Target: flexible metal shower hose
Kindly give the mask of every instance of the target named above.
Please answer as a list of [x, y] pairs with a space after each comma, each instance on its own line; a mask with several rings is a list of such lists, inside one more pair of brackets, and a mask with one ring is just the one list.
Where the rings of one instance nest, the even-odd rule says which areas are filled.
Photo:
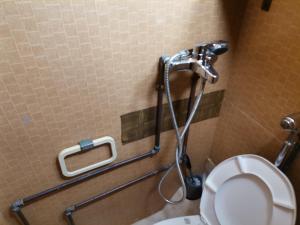
[[[170, 67], [172, 62], [176, 60], [184, 54], [188, 55], [188, 51], [183, 51], [185, 52], [180, 52], [176, 54], [169, 59], [165, 65], [164, 76], [165, 91], [171, 116], [173, 127], [175, 129], [177, 142], [176, 149], [176, 157], [175, 161], [162, 177], [159, 183], [158, 188], [160, 196], [168, 203], [172, 204], [176, 204], [182, 202], [186, 197], [186, 187], [182, 171], [180, 166], [181, 162], [182, 155], [183, 141], [185, 134], [188, 129], [197, 110], [201, 102], [204, 91], [206, 80], [201, 78], [201, 83], [200, 92], [197, 96], [191, 112], [181, 133], [180, 131], [177, 122], [171, 96], [169, 77]], [[175, 167], [177, 168], [177, 172], [182, 186], [182, 198], [178, 200], [172, 200], [165, 197], [161, 189], [162, 185], [166, 178]]]

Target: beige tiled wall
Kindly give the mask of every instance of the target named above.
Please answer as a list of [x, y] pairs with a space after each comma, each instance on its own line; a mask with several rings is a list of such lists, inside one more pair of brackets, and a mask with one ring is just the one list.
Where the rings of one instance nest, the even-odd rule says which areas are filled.
[[[283, 131], [279, 124], [282, 117], [295, 112], [300, 112], [300, 7], [300, 2], [296, 0], [279, 0], [273, 1], [270, 11], [266, 12], [259, 10], [261, 0], [248, 1], [247, 9], [243, 20], [239, 37], [238, 45], [233, 58], [233, 72], [229, 78], [228, 87], [225, 97], [225, 102], [221, 111], [221, 115], [216, 131], [212, 152], [212, 156], [217, 162], [233, 155], [244, 153], [257, 153], [266, 157], [272, 161], [275, 159], [283, 141], [287, 136], [287, 132]], [[294, 185], [299, 200], [300, 194], [299, 160], [294, 163], [289, 173], [291, 180]]]
[[[235, 43], [243, 1], [235, 0], [226, 1], [216, 0], [85, 0], [0, 0], [0, 171], [0, 211], [8, 224], [17, 224], [9, 213], [8, 207], [15, 199], [29, 195], [64, 181], [57, 165], [57, 155], [62, 149], [74, 145], [81, 139], [112, 135], [116, 140], [120, 160], [149, 150], [153, 145], [153, 137], [122, 146], [120, 139], [120, 115], [152, 106], [156, 103], [155, 85], [158, 59], [162, 54], [172, 54], [184, 48], [191, 48], [197, 42], [218, 39], [225, 39]], [[26, 207], [24, 211], [33, 225], [59, 225], [64, 224], [62, 213], [65, 207], [144, 173], [169, 161], [174, 158], [174, 137], [172, 131], [162, 134], [162, 151], [158, 156], [99, 177], [57, 194]], [[147, 181], [76, 213], [75, 218], [81, 224], [126, 225], [159, 209], [163, 204], [156, 191], [158, 179], [154, 178]], [[189, 150], [194, 156], [194, 167], [199, 170], [210, 149], [217, 119], [213, 119], [193, 125]], [[219, 60], [217, 67], [223, 76], [215, 86], [208, 86], [207, 92], [225, 88], [232, 54], [228, 53]], [[177, 189], [174, 182], [169, 181], [169, 191]], [[186, 97], [186, 92], [181, 92], [175, 96], [181, 98]]]

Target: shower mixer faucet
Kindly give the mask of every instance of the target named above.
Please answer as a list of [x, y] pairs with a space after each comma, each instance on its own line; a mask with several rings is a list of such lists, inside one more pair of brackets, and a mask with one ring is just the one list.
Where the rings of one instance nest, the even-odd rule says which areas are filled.
[[[177, 142], [175, 152], [175, 161], [163, 176], [160, 181], [158, 187], [159, 193], [166, 202], [172, 204], [176, 204], [183, 201], [186, 198], [191, 200], [200, 198], [202, 191], [202, 181], [201, 176], [193, 175], [191, 167], [190, 161], [185, 150], [186, 142], [190, 125], [201, 103], [202, 95], [203, 97], [206, 82], [213, 83], [217, 82], [219, 75], [212, 65], [217, 59], [218, 55], [225, 53], [228, 49], [228, 43], [224, 41], [218, 41], [210, 43], [197, 45], [193, 50], [183, 50], [170, 57], [163, 57], [164, 63], [164, 68], [163, 72], [164, 78], [165, 91], [168, 103], [172, 124], [175, 131]], [[172, 71], [189, 70], [200, 77], [201, 81], [199, 92], [199, 94], [195, 95], [196, 86], [191, 86], [191, 96], [194, 95], [194, 101], [190, 96], [190, 101], [191, 105], [189, 107], [187, 117], [183, 129], [180, 130], [177, 121], [173, 104], [170, 87], [170, 81], [169, 76]], [[178, 200], [172, 200], [165, 197], [162, 191], [162, 185], [165, 179], [175, 167], [177, 170], [179, 179], [182, 186], [182, 197]], [[181, 166], [183, 162], [189, 171], [189, 177], [183, 174]]]
[[168, 63], [170, 63], [170, 72], [174, 71], [183, 70], [191, 70], [206, 80], [210, 83], [217, 83], [219, 76], [218, 72], [214, 69], [213, 64], [217, 59], [218, 55], [225, 53], [228, 49], [228, 42], [224, 41], [217, 41], [210, 43], [203, 43], [195, 46], [194, 50], [184, 50], [176, 54], [172, 61]]

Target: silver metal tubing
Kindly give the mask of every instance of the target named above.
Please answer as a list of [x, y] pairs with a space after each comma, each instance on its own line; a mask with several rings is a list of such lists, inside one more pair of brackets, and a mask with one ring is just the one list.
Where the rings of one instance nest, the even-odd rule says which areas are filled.
[[[194, 72], [191, 78], [191, 86], [190, 95], [189, 97], [187, 110], [186, 121], [189, 117], [195, 100], [196, 89], [199, 78], [199, 76], [195, 73]], [[186, 154], [187, 148], [188, 139], [189, 133], [189, 129], [188, 129], [185, 134], [185, 136], [183, 144], [183, 154]]]
[[[176, 204], [182, 202], [186, 197], [186, 187], [183, 174], [181, 170], [181, 160], [183, 149], [183, 139], [185, 138], [185, 134], [188, 129], [197, 110], [202, 98], [206, 81], [205, 79], [202, 79], [200, 92], [196, 99], [188, 119], [187, 120], [182, 132], [180, 133], [176, 118], [171, 95], [169, 80], [170, 67], [174, 60], [176, 62], [180, 58], [184, 57], [188, 57], [188, 51], [184, 51], [178, 53], [169, 59], [169, 60], [165, 65], [164, 77], [165, 89], [166, 94], [170, 111], [172, 122], [176, 135], [177, 142], [176, 151], [176, 159], [175, 161], [161, 179], [158, 186], [159, 193], [164, 200], [168, 203], [172, 204]], [[163, 182], [169, 174], [176, 166], [178, 174], [182, 187], [182, 197], [178, 200], [173, 201], [165, 197], [161, 190]]]
[[[218, 42], [206, 43], [202, 44], [198, 46], [192, 50], [184, 50], [179, 52], [173, 56], [165, 63], [164, 76], [165, 91], [167, 98], [172, 122], [176, 135], [177, 143], [175, 157], [177, 158], [170, 168], [161, 179], [158, 186], [158, 189], [161, 196], [167, 203], [174, 204], [179, 203], [185, 199], [187, 191], [183, 174], [181, 168], [181, 164], [183, 153], [183, 146], [185, 135], [188, 130], [194, 116], [200, 104], [203, 95], [206, 82], [212, 83], [216, 83], [218, 81], [219, 75], [212, 65], [217, 59], [217, 56], [225, 53], [228, 49], [228, 43], [224, 41], [216, 41]], [[201, 78], [201, 85], [199, 94], [196, 98], [189, 116], [183, 129], [181, 133], [177, 123], [171, 96], [169, 77], [170, 73], [178, 70], [191, 70]], [[182, 186], [182, 198], [178, 200], [173, 201], [165, 197], [162, 192], [161, 188], [163, 183], [165, 179], [174, 168], [177, 168], [178, 176]]]

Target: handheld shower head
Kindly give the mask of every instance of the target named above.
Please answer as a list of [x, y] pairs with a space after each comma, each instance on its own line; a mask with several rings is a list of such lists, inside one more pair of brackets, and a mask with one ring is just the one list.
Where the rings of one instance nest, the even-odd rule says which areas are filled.
[[214, 42], [207, 45], [206, 48], [209, 51], [215, 54], [215, 55], [219, 55], [223, 54], [228, 51], [228, 42], [221, 40]]
[[194, 51], [193, 50], [194, 55], [200, 55], [201, 58], [201, 55], [204, 55], [208, 53], [212, 53], [215, 55], [220, 55], [228, 51], [229, 47], [228, 42], [226, 41], [220, 40], [218, 41], [217, 41], [209, 43], [202, 43], [195, 46]]

